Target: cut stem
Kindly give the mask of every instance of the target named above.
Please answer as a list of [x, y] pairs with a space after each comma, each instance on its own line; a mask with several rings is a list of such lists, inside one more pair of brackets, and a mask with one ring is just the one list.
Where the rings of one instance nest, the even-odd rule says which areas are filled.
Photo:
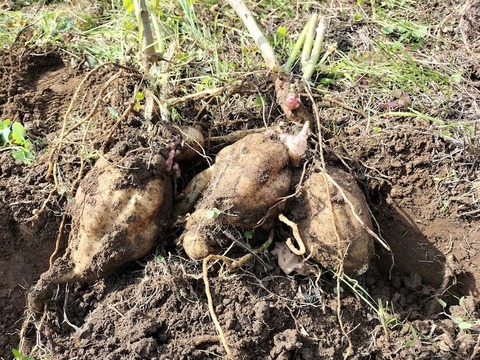
[[314, 42], [315, 36], [315, 29], [318, 19], [318, 14], [314, 13], [311, 18], [309, 22], [307, 24], [307, 28], [306, 37], [303, 49], [302, 51], [301, 60], [302, 69], [307, 65], [309, 60], [311, 56], [311, 53]]
[[315, 31], [316, 31], [315, 41], [311, 52], [308, 60], [303, 67], [302, 71], [303, 73], [303, 77], [306, 81], [310, 80], [317, 66], [323, 46], [324, 39], [327, 26], [327, 22], [324, 16], [320, 16], [318, 20], [318, 24]]
[[283, 68], [285, 72], [290, 72], [291, 68], [292, 68], [301, 49], [305, 41], [308, 28], [308, 23], [304, 28], [297, 41], [287, 61], [284, 65]]
[[268, 41], [268, 40], [262, 31], [258, 26], [252, 14], [243, 1], [239, 0], [226, 0], [226, 1], [238, 15], [246, 27], [252, 37], [256, 43], [265, 61], [266, 65], [269, 70], [279, 70], [279, 66], [275, 56], [275, 53], [273, 48]]

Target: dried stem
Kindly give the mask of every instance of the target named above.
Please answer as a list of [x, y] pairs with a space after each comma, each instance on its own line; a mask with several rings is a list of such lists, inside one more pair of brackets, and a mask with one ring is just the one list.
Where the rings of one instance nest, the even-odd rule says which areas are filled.
[[146, 73], [148, 73], [150, 66], [154, 63], [156, 58], [156, 54], [155, 50], [152, 30], [150, 24], [148, 11], [146, 5], [145, 0], [134, 0], [135, 14], [141, 30], [141, 40], [143, 52], [142, 56], [142, 60], [144, 68]]

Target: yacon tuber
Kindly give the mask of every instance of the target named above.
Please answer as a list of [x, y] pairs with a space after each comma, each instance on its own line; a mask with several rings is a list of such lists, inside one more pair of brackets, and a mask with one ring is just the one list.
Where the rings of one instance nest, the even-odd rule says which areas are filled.
[[29, 294], [29, 308], [39, 311], [51, 295], [54, 288], [57, 284], [79, 281], [86, 282], [92, 281], [110, 274], [126, 263], [147, 255], [154, 247], [165, 226], [165, 222], [172, 209], [172, 195], [170, 179], [160, 167], [165, 162], [158, 156], [159, 169], [155, 172], [145, 167], [135, 170], [126, 170], [115, 166], [100, 158], [81, 182], [75, 197], [68, 210], [72, 218], [72, 228], [67, 249], [63, 257], [56, 260], [53, 264], [40, 278]]
[[295, 220], [298, 225], [299, 232], [307, 250], [306, 255], [311, 255], [324, 266], [336, 270], [342, 265], [345, 273], [353, 275], [359, 275], [365, 272], [374, 253], [374, 247], [373, 238], [365, 228], [372, 228], [371, 217], [363, 194], [352, 176], [337, 168], [328, 168], [326, 173], [322, 170], [310, 174], [304, 184], [304, 189], [300, 199], [291, 204], [298, 209], [292, 209], [292, 214], [299, 213]]
[[[289, 163], [288, 149], [283, 143], [265, 134], [250, 134], [233, 144], [224, 148], [218, 153], [215, 164], [205, 171], [196, 176], [184, 191], [184, 199], [177, 204], [176, 214], [181, 214], [188, 211], [196, 201], [201, 197], [194, 212], [188, 216], [184, 232], [181, 238], [185, 250], [188, 256], [194, 259], [199, 259], [207, 256], [215, 250], [222, 235], [220, 230], [225, 226], [234, 226], [245, 230], [249, 230], [258, 226], [270, 227], [284, 206], [280, 199], [289, 194], [291, 182], [291, 169]], [[212, 209], [217, 209], [216, 216], [209, 216]]]

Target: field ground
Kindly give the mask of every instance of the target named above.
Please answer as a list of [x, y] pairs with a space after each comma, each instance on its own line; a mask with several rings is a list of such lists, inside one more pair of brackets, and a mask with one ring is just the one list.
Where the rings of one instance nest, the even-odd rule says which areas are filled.
[[[274, 0], [248, 4], [275, 48], [278, 58], [284, 61], [312, 11], [320, 11], [330, 20], [325, 43], [337, 46], [312, 78], [311, 96], [301, 96], [306, 107], [319, 115], [323, 139], [321, 148], [329, 165], [340, 167], [353, 174], [364, 193], [374, 220], [375, 231], [391, 246], [393, 257], [378, 245], [370, 269], [356, 280], [344, 278], [340, 290], [332, 272], [309, 276], [285, 275], [271, 254], [262, 257], [272, 270], [255, 261], [235, 271], [222, 272], [218, 263], [208, 274], [215, 312], [236, 359], [300, 359], [343, 358], [351, 345], [351, 359], [480, 359], [480, 305], [478, 300], [480, 276], [480, 117], [480, 2], [476, 0], [452, 1], [348, 1], [308, 2], [287, 6]], [[22, 324], [23, 355], [39, 359], [219, 359], [226, 355], [209, 312], [201, 267], [173, 245], [181, 232], [181, 224], [172, 223], [154, 253], [94, 283], [59, 286], [44, 315], [28, 312], [25, 301], [30, 288], [47, 268], [61, 228], [61, 252], [70, 231], [69, 219], [60, 227], [76, 181], [87, 173], [101, 152], [115, 156], [140, 152], [151, 144], [152, 134], [164, 131], [161, 118], [145, 119], [143, 94], [153, 91], [167, 110], [172, 125], [198, 125], [207, 139], [206, 154], [212, 158], [225, 144], [217, 139], [236, 130], [278, 126], [284, 121], [259, 52], [229, 5], [191, 1], [166, 2], [158, 15], [165, 36], [162, 75], [154, 79], [144, 76], [140, 70], [135, 17], [120, 7], [104, 2], [68, 1], [61, 5], [35, 3], [24, 7], [5, 1], [0, 16], [0, 119], [22, 122], [33, 149], [32, 160], [15, 160], [8, 146], [0, 147], [0, 322], [0, 359], [12, 359], [12, 349], [18, 349]], [[207, 160], [201, 158], [180, 164], [181, 177], [175, 180], [178, 191], [197, 173], [207, 167]], [[56, 162], [56, 183], [45, 177], [50, 163]], [[319, 152], [317, 136], [311, 141]], [[227, 256], [238, 256], [236, 249]], [[54, 158], [51, 149], [59, 149]]]

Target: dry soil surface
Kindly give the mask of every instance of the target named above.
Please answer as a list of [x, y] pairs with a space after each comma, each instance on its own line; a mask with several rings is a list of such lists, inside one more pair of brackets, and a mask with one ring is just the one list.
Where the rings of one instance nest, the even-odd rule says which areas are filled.
[[[53, 359], [214, 359], [225, 355], [209, 313], [200, 264], [187, 259], [173, 244], [179, 233], [178, 224], [172, 223], [167, 237], [160, 239], [155, 254], [126, 266], [112, 276], [94, 283], [59, 286], [44, 315], [26, 312], [25, 300], [29, 289], [47, 268], [56, 243], [64, 209], [71, 196], [69, 189], [81, 170], [81, 177], [92, 167], [94, 150], [115, 151], [122, 155], [148, 146], [148, 126], [139, 113], [132, 111], [118, 125], [109, 108], [115, 108], [120, 116], [131, 102], [142, 79], [135, 71], [115, 65], [104, 66], [94, 72], [57, 51], [42, 52], [15, 46], [1, 54], [0, 118], [22, 121], [35, 145], [37, 156], [33, 164], [25, 165], [14, 161], [8, 150], [0, 154], [0, 358], [11, 359], [11, 349], [18, 347], [20, 329], [27, 318], [24, 334], [25, 350], [37, 345], [37, 355], [48, 355]], [[431, 133], [429, 123], [396, 122], [394, 127], [386, 117], [383, 130], [374, 136], [364, 136], [364, 124], [339, 124], [340, 132], [326, 141], [330, 149], [347, 147], [349, 170], [338, 159], [335, 164], [354, 174], [367, 198], [375, 223], [375, 230], [392, 247], [394, 259], [379, 246], [369, 271], [356, 280], [377, 301], [388, 302], [388, 313], [383, 321], [356, 293], [343, 284], [339, 304], [335, 278], [327, 273], [320, 276], [285, 276], [272, 256], [264, 258], [272, 270], [256, 262], [231, 272], [219, 272], [219, 263], [208, 273], [214, 308], [236, 359], [301, 359], [342, 358], [351, 343], [354, 359], [391, 359], [472, 358], [478, 356], [478, 328], [462, 330], [455, 321], [456, 317], [479, 319], [478, 286], [480, 279], [480, 222], [469, 182], [452, 182], [449, 176], [455, 171], [470, 174], [473, 180], [479, 173], [479, 163], [454, 140]], [[57, 144], [67, 110], [78, 124], [55, 158], [58, 177], [66, 187], [55, 192], [42, 211], [38, 212], [54, 187], [51, 178], [46, 179], [52, 145]], [[67, 216], [59, 252], [65, 247], [70, 220]], [[68, 109], [75, 91], [86, 77], [72, 109]], [[190, 176], [197, 164], [183, 164], [185, 176]], [[439, 303], [439, 298], [449, 305], [445, 314]], [[448, 209], [441, 212], [444, 199], [450, 201]], [[87, 127], [89, 136], [82, 138]]]

